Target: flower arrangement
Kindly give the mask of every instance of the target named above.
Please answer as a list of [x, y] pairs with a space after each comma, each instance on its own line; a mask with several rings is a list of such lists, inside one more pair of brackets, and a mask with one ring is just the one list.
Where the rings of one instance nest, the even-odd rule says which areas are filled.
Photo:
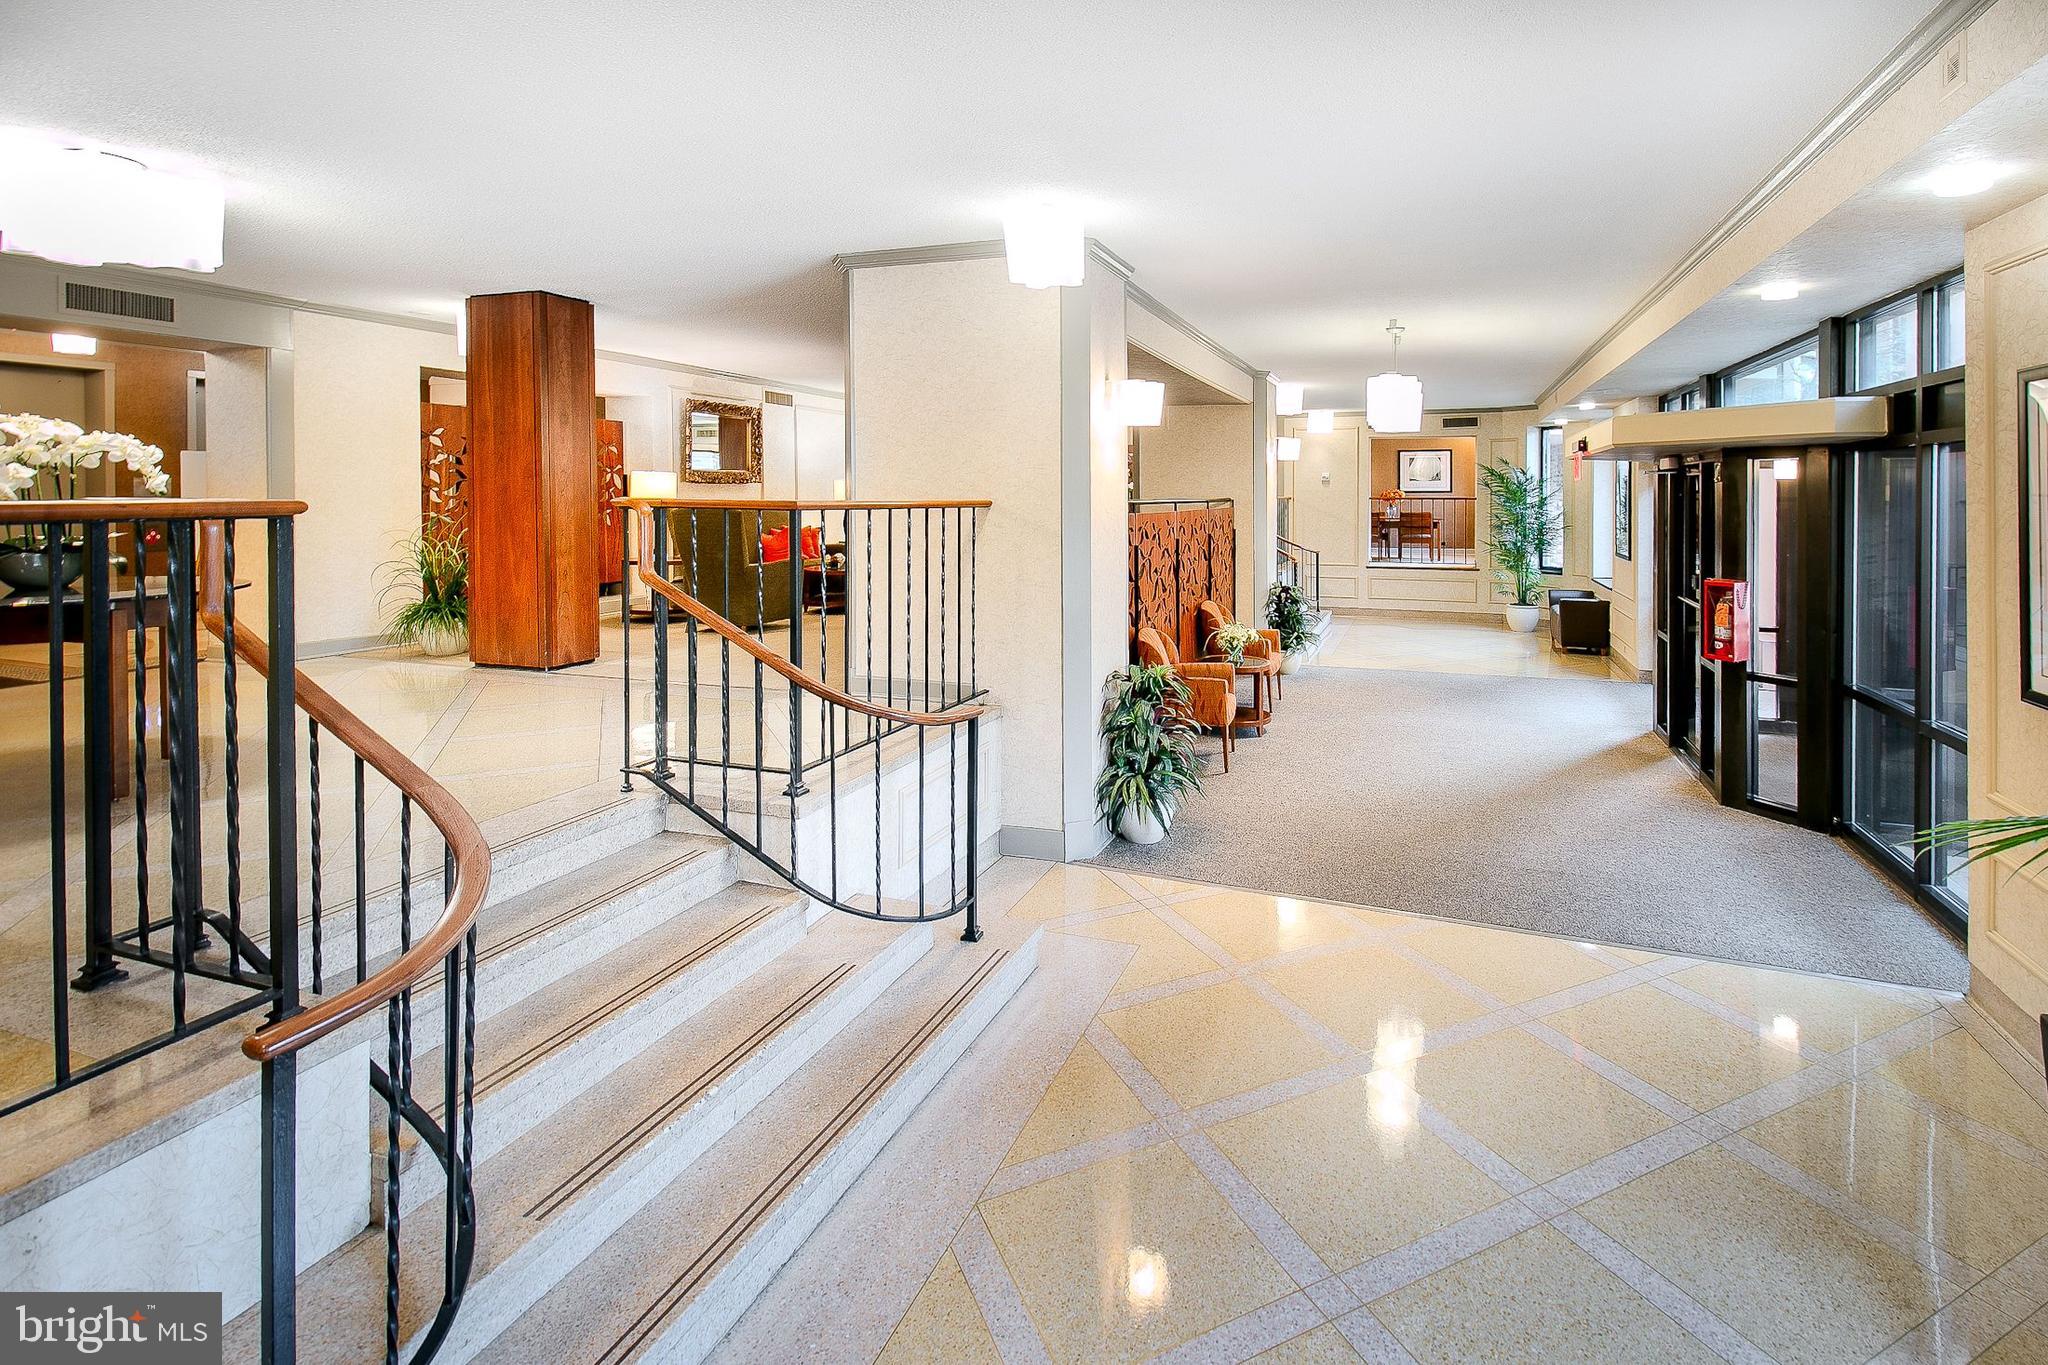
[[102, 431], [86, 432], [71, 422], [29, 414], [0, 414], [0, 482], [9, 497], [75, 498], [79, 471], [96, 469], [104, 462], [129, 467], [149, 494], [162, 495], [169, 490], [169, 476], [162, 470], [163, 450], [129, 435]]
[[1385, 503], [1391, 506], [1399, 504], [1406, 495], [1399, 489], [1381, 490], [1374, 495], [1376, 501]]
[[1228, 657], [1234, 666], [1243, 665], [1245, 650], [1259, 639], [1256, 628], [1237, 622], [1228, 622], [1218, 628], [1212, 638], [1215, 647], [1220, 648]]

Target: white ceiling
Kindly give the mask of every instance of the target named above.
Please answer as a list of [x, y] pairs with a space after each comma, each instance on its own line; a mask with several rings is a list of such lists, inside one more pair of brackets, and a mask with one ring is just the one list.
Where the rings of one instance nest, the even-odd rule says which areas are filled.
[[[2048, 191], [2048, 63], [2044, 61], [1999, 89], [1720, 294], [1708, 301], [1589, 389], [1589, 396], [1609, 401], [1668, 392], [1812, 329], [1820, 319], [1845, 314], [1961, 265], [1965, 231]], [[1931, 195], [1923, 183], [1932, 170], [1962, 162], [1985, 162], [2002, 168], [2003, 176], [1989, 191], [1963, 199]], [[1757, 293], [1765, 283], [1799, 284], [1798, 299], [1765, 303]]]
[[1366, 374], [1384, 368], [1387, 317], [1409, 324], [1402, 367], [1424, 377], [1433, 408], [1528, 402], [1689, 248], [1933, 8], [1933, 0], [1563, 0], [1528, 6], [1489, 0], [1307, 0], [1265, 6], [1209, 0], [935, 6], [895, 2], [567, 5], [520, 0], [261, 7], [201, 0], [144, 7], [10, 0], [0, 121], [193, 158], [234, 181], [223, 283], [330, 303], [449, 317], [464, 293], [542, 287], [594, 300], [601, 346], [836, 389], [842, 378], [843, 298], [833, 253], [992, 237], [1004, 202], [1025, 192], [1065, 195], [1155, 295], [1253, 364], [1308, 383], [1311, 406], [1357, 407]]
[[1153, 381], [1164, 385], [1164, 404], [1171, 406], [1243, 405], [1244, 401], [1209, 384], [1136, 345], [1127, 347], [1127, 376], [1133, 379]]

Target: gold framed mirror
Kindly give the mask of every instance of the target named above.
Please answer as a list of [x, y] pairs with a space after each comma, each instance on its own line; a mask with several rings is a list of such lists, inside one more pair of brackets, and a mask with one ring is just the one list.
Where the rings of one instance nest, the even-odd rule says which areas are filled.
[[680, 423], [681, 471], [683, 482], [718, 484], [749, 484], [761, 482], [763, 457], [761, 410], [754, 406], [693, 397], [685, 401]]

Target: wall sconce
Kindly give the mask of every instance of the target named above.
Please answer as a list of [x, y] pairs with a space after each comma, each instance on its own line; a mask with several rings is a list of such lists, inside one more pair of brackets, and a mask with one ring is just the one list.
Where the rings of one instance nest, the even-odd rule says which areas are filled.
[[1331, 434], [1334, 430], [1334, 410], [1318, 409], [1307, 412], [1306, 428], [1307, 434]]
[[1295, 462], [1300, 459], [1301, 445], [1300, 437], [1283, 436], [1275, 439], [1275, 459], [1280, 462]]
[[678, 477], [673, 471], [642, 471], [628, 472], [628, 497], [636, 499], [675, 499], [678, 495]]
[[1109, 406], [1114, 418], [1126, 427], [1156, 427], [1162, 423], [1165, 386], [1162, 382], [1124, 379], [1110, 381]]
[[1275, 412], [1279, 415], [1299, 415], [1304, 409], [1304, 385], [1300, 383], [1280, 382], [1275, 380]]
[[1083, 283], [1085, 272], [1085, 239], [1079, 217], [1071, 210], [1045, 201], [1017, 205], [1004, 215], [1004, 238], [1010, 281], [1033, 289], [1060, 286], [1077, 286]]
[[96, 338], [79, 334], [53, 333], [51, 337], [52, 351], [57, 354], [91, 356], [96, 354], [97, 346]]
[[1780, 481], [1796, 481], [1799, 476], [1799, 457], [1780, 457], [1773, 461], [1775, 478]]

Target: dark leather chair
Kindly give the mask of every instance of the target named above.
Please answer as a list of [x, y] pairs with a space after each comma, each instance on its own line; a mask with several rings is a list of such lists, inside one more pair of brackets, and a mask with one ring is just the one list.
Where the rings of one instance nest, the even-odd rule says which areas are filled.
[[1609, 622], [1610, 604], [1589, 590], [1553, 589], [1548, 592], [1551, 639], [1554, 648], [1563, 651], [1582, 651], [1604, 655], [1609, 652], [1610, 634]]

